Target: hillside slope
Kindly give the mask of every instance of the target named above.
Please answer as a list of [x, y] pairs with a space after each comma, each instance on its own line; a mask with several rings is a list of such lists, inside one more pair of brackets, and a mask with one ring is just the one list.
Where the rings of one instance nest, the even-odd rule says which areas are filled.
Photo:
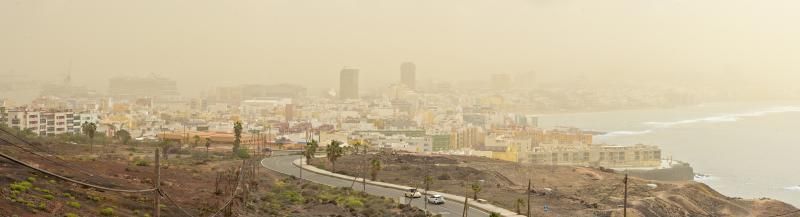
[[[515, 163], [478, 157], [456, 156], [425, 156], [406, 154], [379, 154], [383, 168], [379, 173], [377, 180], [422, 188], [423, 177], [430, 175], [433, 179], [432, 190], [464, 195], [474, 182], [482, 186], [477, 197], [513, 211], [519, 207], [522, 211], [526, 210], [526, 190], [529, 178], [533, 187], [531, 202], [532, 213], [538, 216], [548, 213], [570, 216], [621, 216], [624, 192], [623, 175], [613, 171], [599, 168], [556, 166], [522, 166]], [[747, 200], [739, 198], [728, 197], [717, 192], [704, 184], [691, 181], [669, 182], [630, 178], [628, 190], [629, 216], [767, 216], [797, 210], [793, 206], [776, 200], [768, 199]], [[364, 159], [372, 159], [376, 155], [346, 155], [336, 162], [336, 172], [356, 176], [365, 174]], [[313, 165], [330, 170], [329, 164], [325, 158], [313, 160]], [[470, 190], [470, 198], [475, 193]]]

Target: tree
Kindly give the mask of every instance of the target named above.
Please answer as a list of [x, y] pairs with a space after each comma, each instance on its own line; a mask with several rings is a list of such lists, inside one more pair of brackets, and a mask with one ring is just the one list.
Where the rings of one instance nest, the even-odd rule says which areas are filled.
[[521, 215], [522, 214], [521, 209], [521, 207], [524, 202], [525, 201], [521, 198], [520, 198], [516, 200], [516, 209], [517, 213]]
[[31, 128], [26, 128], [23, 130], [18, 131], [18, 136], [23, 137], [21, 138], [29, 139], [34, 137], [38, 135], [38, 134], [34, 132]]
[[166, 140], [162, 140], [158, 145], [162, 150], [162, 154], [164, 159], [168, 159], [168, 155], [169, 151], [171, 148], [173, 144], [170, 141]]
[[311, 142], [307, 143], [305, 147], [304, 155], [306, 159], [306, 163], [309, 164], [310, 164], [312, 159], [314, 158], [314, 154], [315, 154], [319, 146], [317, 141], [312, 139]]
[[90, 144], [90, 149], [92, 149], [94, 139], [97, 126], [95, 123], [85, 122], [81, 125], [82, 131], [88, 138], [89, 136]]
[[131, 139], [132, 138], [130, 134], [127, 130], [121, 129], [115, 133], [115, 137], [121, 141], [126, 146]]
[[233, 148], [232, 152], [236, 155], [240, 152], [239, 151], [241, 143], [241, 138], [242, 128], [243, 130], [242, 124], [240, 121], [236, 121], [235, 123], [234, 121], [234, 134], [235, 138], [234, 139]]
[[335, 172], [335, 164], [336, 160], [343, 155], [343, 149], [341, 145], [341, 142], [334, 140], [332, 140], [330, 144], [328, 146], [326, 150], [326, 155], [332, 166], [332, 172]]
[[353, 155], [358, 155], [358, 154], [360, 150], [361, 145], [362, 147], [362, 143], [359, 141], [355, 141], [357, 142], [353, 142], [352, 146], [350, 147], [349, 148]]
[[201, 138], [200, 139], [199, 135], [194, 135], [193, 138], [194, 139], [193, 148], [198, 146], [200, 142]]
[[482, 189], [481, 185], [478, 183], [473, 183], [471, 186], [471, 188], [474, 194], [473, 195], [473, 199], [476, 200], [478, 199], [478, 194]]
[[371, 167], [370, 174], [371, 178], [373, 181], [377, 181], [377, 176], [380, 170], [382, 170], [381, 162], [379, 158], [379, 156], [374, 156], [376, 157], [372, 158], [370, 163]]

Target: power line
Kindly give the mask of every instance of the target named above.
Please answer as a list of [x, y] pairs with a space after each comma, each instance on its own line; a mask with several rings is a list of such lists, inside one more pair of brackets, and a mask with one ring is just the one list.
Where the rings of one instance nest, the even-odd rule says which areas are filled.
[[235, 198], [240, 187], [243, 177], [244, 166], [246, 161], [244, 159], [239, 169], [239, 173], [238, 178], [237, 185], [230, 199], [212, 215], [209, 217], [214, 217], [220, 214], [224, 209], [230, 205]]
[[159, 194], [165, 198], [187, 216], [191, 217], [195, 217], [187, 211], [182, 207], [175, 201], [162, 189], [158, 189]]
[[[160, 188], [140, 189], [118, 189], [96, 185], [65, 177], [54, 173], [44, 169], [38, 168], [23, 161], [19, 160], [4, 153], [0, 152], [0, 156], [13, 162], [37, 171], [60, 179], [66, 181], [89, 187], [113, 192], [136, 193], [156, 192], [168, 200], [187, 216], [194, 217], [176, 202]], [[237, 195], [243, 179], [245, 160], [239, 168], [237, 184], [232, 195], [222, 207], [214, 213], [211, 217], [217, 216], [234, 201]], [[0, 138], [0, 141], [3, 141], [24, 151], [40, 157], [57, 165], [78, 170], [91, 176], [95, 175], [81, 169], [70, 167], [54, 161], [46, 156], [36, 153], [3, 138]], [[0, 129], [0, 130], [6, 134], [11, 135], [16, 139], [43, 152], [45, 151], [33, 145], [29, 142], [14, 135], [4, 130]], [[59, 160], [69, 163], [62, 159]]]
[[[48, 157], [35, 152], [29, 150], [25, 148], [7, 140], [0, 137], [0, 139], [24, 151], [42, 158], [45, 160], [60, 166], [78, 171], [82, 173], [86, 174], [90, 176], [95, 176], [88, 171], [78, 168], [76, 168], [61, 164], [53, 160]], [[0, 131], [5, 133], [6, 135], [10, 135], [14, 138], [29, 146], [33, 147], [38, 150], [46, 153], [53, 156], [64, 163], [70, 164], [54, 154], [44, 150], [39, 147], [34, 145], [27, 141], [1, 128], [0, 127]]]
[[67, 181], [71, 182], [85, 186], [103, 190], [115, 192], [133, 193], [137, 193], [152, 192], [158, 190], [154, 188], [148, 189], [119, 189], [101, 186], [96, 185], [80, 181], [65, 177], [43, 169], [38, 168], [27, 163], [0, 152], [0, 156], [9, 160], [13, 162], [45, 174]]

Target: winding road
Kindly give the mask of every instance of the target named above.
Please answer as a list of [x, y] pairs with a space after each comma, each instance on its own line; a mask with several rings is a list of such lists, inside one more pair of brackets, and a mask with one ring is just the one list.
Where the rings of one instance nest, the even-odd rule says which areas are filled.
[[[300, 155], [290, 155], [286, 152], [276, 152], [272, 157], [264, 158], [261, 162], [262, 166], [268, 169], [287, 175], [298, 177], [300, 172], [299, 167], [292, 164], [293, 161], [299, 159]], [[307, 171], [303, 171], [302, 178], [313, 182], [336, 187], [350, 187], [353, 180], [348, 180], [326, 176]], [[428, 204], [427, 207], [430, 212], [444, 216], [462, 216], [463, 206], [463, 201], [447, 201], [444, 205], [438, 205]], [[366, 190], [369, 194], [377, 196], [385, 196], [383, 197], [398, 199], [402, 197], [403, 191], [385, 187], [372, 185], [367, 182]], [[468, 210], [468, 216], [489, 216], [489, 214], [480, 210], [470, 207]], [[425, 205], [423, 199], [414, 199], [410, 204], [423, 210]], [[354, 189], [359, 190], [363, 189], [363, 185], [360, 182], [355, 184]]]

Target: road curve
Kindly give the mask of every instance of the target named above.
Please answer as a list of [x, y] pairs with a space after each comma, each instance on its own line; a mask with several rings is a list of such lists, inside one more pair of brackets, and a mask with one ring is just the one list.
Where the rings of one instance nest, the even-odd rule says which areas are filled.
[[[297, 166], [292, 164], [292, 161], [299, 159], [300, 155], [288, 155], [285, 153], [277, 153], [271, 157], [262, 159], [261, 163], [263, 167], [284, 174], [299, 177], [300, 170]], [[313, 182], [336, 187], [350, 187], [353, 180], [348, 180], [326, 176], [307, 171], [303, 171], [302, 178]], [[463, 201], [448, 201], [444, 205], [438, 205], [428, 204], [427, 207], [430, 212], [444, 216], [462, 216], [463, 205]], [[369, 194], [377, 196], [383, 196], [389, 198], [399, 199], [402, 195], [403, 191], [385, 187], [372, 185], [367, 183], [366, 189]], [[468, 210], [468, 216], [490, 216], [486, 212], [470, 207]], [[414, 199], [411, 204], [423, 210], [425, 202], [421, 199]], [[356, 183], [353, 189], [358, 190], [364, 189], [362, 183]]]

